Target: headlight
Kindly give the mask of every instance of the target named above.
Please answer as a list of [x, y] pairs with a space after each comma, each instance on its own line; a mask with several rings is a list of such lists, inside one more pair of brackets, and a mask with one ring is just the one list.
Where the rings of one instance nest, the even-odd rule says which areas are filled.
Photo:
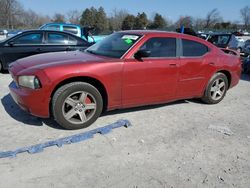
[[36, 76], [19, 76], [18, 78], [18, 82], [19, 86], [20, 86], [32, 89], [36, 89], [41, 88], [41, 84], [39, 80]]

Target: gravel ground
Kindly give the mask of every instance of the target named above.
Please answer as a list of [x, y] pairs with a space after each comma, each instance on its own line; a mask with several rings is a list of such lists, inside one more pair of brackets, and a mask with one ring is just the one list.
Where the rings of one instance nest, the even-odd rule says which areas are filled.
[[106, 135], [95, 135], [93, 139], [70, 145], [66, 145], [61, 148], [54, 147], [46, 148], [43, 152], [36, 154], [30, 154], [26, 153], [18, 154], [16, 158], [8, 158], [0, 159], [0, 187], [38, 188], [51, 187], [104, 187], [113, 188], [122, 187], [127, 188], [158, 187], [249, 187], [250, 183], [250, 81], [250, 75], [243, 75], [239, 85], [229, 91], [225, 99], [217, 105], [205, 105], [196, 100], [179, 101], [174, 103], [109, 112], [101, 117], [89, 128], [75, 131], [62, 130], [50, 120], [33, 117], [20, 110], [9, 96], [7, 84], [12, 80], [8, 74], [0, 74], [0, 96], [1, 100], [0, 109], [0, 151], [13, 150], [19, 147], [28, 146], [97, 128], [121, 119], [127, 119], [134, 125], [129, 128], [119, 128]]

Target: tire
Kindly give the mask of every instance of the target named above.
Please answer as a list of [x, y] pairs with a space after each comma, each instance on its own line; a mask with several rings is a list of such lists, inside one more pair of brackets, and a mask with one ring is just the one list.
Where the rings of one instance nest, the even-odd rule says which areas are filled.
[[225, 74], [221, 73], [217, 73], [213, 75], [209, 82], [207, 86], [203, 98], [202, 96], [202, 100], [204, 103], [211, 104], [216, 104], [223, 100], [224, 96], [225, 97], [228, 87], [228, 80]]
[[89, 126], [96, 121], [96, 120], [100, 115], [102, 111], [103, 107], [103, 102], [102, 97], [99, 91], [93, 86], [87, 83], [83, 82], [72, 82], [61, 87], [56, 91], [52, 99], [52, 110], [54, 118], [59, 125], [67, 129], [78, 129], [85, 128]]

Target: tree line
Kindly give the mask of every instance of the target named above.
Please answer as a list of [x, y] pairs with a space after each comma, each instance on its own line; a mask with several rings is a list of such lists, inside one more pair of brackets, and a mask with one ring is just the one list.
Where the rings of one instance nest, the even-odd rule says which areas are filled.
[[250, 7], [246, 6], [240, 10], [239, 14], [241, 15], [243, 26], [240, 26], [239, 22], [224, 22], [217, 8], [208, 12], [204, 18], [195, 18], [191, 16], [181, 16], [175, 23], [158, 13], [156, 13], [151, 20], [145, 12], [139, 13], [136, 15], [130, 14], [125, 10], [114, 9], [109, 17], [103, 7], [96, 8], [94, 7], [87, 8], [83, 11], [75, 10], [71, 10], [65, 14], [60, 13], [56, 13], [52, 16], [45, 15], [41, 15], [29, 9], [29, 10], [24, 9], [23, 5], [17, 0], [0, 0], [0, 28], [17, 29], [30, 29], [37, 28], [42, 25], [49, 22], [67, 22], [81, 25], [82, 26], [94, 26], [96, 34], [108, 33], [113, 31], [137, 29], [156, 29], [165, 30], [171, 28], [177, 28], [183, 26], [195, 29], [195, 30], [212, 29], [237, 29], [240, 27], [244, 29], [250, 29]]

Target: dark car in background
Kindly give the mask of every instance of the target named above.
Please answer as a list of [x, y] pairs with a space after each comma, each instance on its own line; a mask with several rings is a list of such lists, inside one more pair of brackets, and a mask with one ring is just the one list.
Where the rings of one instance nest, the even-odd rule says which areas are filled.
[[244, 59], [242, 63], [242, 72], [248, 74], [250, 74], [250, 57], [248, 57]]
[[69, 33], [57, 31], [41, 30], [32, 30], [28, 31], [25, 31], [19, 34], [0, 42], [0, 71], [8, 69], [8, 64], [18, 59], [37, 54], [51, 52], [67, 51], [82, 50], [92, 45], [92, 44], [81, 38]]
[[235, 50], [239, 49], [238, 48], [238, 42], [235, 36], [236, 35], [230, 34], [220, 34], [222, 33], [218, 34], [214, 33], [212, 34], [210, 34], [206, 40], [210, 42], [216, 46], [220, 48], [227, 48]]
[[246, 40], [242, 48], [242, 52], [244, 55], [245, 56], [249, 56], [250, 54], [250, 39], [248, 40]]

